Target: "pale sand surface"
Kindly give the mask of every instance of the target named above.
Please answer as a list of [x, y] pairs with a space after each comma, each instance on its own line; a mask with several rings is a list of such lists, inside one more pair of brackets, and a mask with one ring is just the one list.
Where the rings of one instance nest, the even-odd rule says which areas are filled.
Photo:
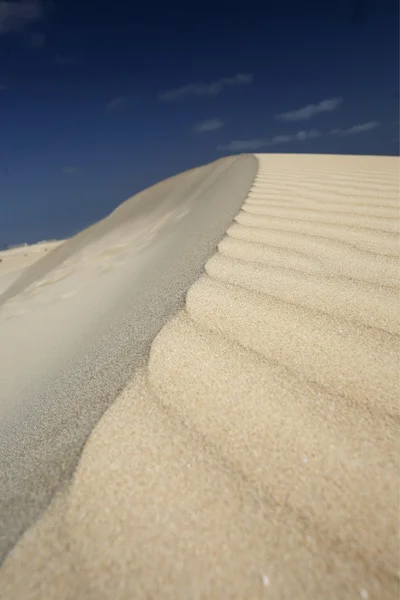
[[184, 303], [187, 290], [203, 271], [205, 262], [212, 254], [243, 203], [257, 169], [257, 160], [252, 154], [222, 159], [168, 179], [127, 200], [106, 218], [68, 240], [28, 269], [0, 296], [0, 563], [28, 527], [33, 524], [55, 494], [72, 476], [85, 441], [104, 412], [112, 403], [148, 356], [150, 344], [163, 325]]
[[147, 361], [138, 367], [126, 387], [98, 422], [84, 448], [72, 482], [61, 490], [39, 520], [30, 527], [7, 557], [0, 572], [0, 599], [138, 598], [197, 599], [397, 599], [399, 595], [399, 397], [399, 162], [397, 158], [290, 155], [258, 155], [258, 172], [241, 209], [200, 276], [187, 291], [185, 303], [155, 336]]
[[23, 246], [0, 251], [0, 296], [21, 276], [26, 269], [38, 261], [44, 256], [62, 244], [62, 241], [52, 241], [48, 242], [41, 242], [27, 246]]

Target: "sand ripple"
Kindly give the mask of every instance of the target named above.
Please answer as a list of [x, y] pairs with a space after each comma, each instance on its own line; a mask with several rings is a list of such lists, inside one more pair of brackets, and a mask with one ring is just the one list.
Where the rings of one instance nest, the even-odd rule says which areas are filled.
[[[257, 599], [398, 599], [399, 587], [399, 365], [398, 160], [393, 158], [259, 155], [259, 170], [249, 196], [199, 280], [188, 291], [185, 306], [164, 327], [153, 342], [147, 366], [142, 369], [100, 421], [86, 445], [72, 483], [10, 554], [0, 575], [0, 598], [69, 598]], [[22, 563], [26, 577], [20, 578]]]

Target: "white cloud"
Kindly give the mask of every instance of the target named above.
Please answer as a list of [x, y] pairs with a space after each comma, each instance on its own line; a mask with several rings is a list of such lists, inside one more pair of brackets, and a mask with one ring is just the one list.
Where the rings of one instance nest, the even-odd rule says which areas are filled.
[[[216, 149], [221, 150], [237, 152], [255, 151], [261, 148], [284, 144], [291, 142], [303, 142], [312, 139], [318, 139], [329, 134], [315, 130], [302, 130], [294, 134], [290, 134], [278, 135], [271, 138], [262, 139], [236, 140], [225, 145], [221, 145]], [[340, 137], [345, 137], [360, 134], [374, 129], [382, 125], [377, 121], [371, 121], [365, 123], [353, 126], [347, 129], [342, 129], [338, 128], [330, 130], [329, 135]]]
[[128, 105], [128, 97], [126, 96], [117, 96], [110, 100], [107, 104], [106, 108], [110, 110], [120, 110], [124, 108]]
[[319, 131], [315, 130], [312, 130], [308, 131], [300, 131], [295, 135], [295, 139], [299, 141], [305, 141], [309, 139], [313, 139], [320, 138], [322, 135]]
[[39, 48], [43, 47], [46, 43], [46, 38], [44, 34], [40, 32], [35, 32], [30, 35], [30, 45], [35, 48]]
[[316, 139], [322, 137], [322, 135], [319, 131], [313, 130], [307, 131], [300, 131], [295, 134], [287, 135], [278, 135], [271, 138], [265, 139], [237, 140], [233, 141], [226, 145], [217, 146], [219, 150], [233, 151], [243, 151], [241, 152], [258, 150], [261, 148], [284, 144], [289, 142], [304, 141], [311, 139]]
[[310, 104], [302, 108], [279, 114], [275, 116], [275, 119], [285, 121], [294, 121], [307, 120], [313, 117], [318, 114], [327, 112], [331, 112], [337, 109], [343, 101], [342, 98], [336, 97], [338, 98], [327, 99], [322, 101], [317, 104]]
[[73, 166], [67, 166], [62, 169], [62, 170], [64, 174], [69, 175], [73, 175], [79, 173], [80, 171], [79, 167]]
[[240, 73], [232, 77], [226, 77], [210, 83], [205, 83], [199, 82], [190, 84], [171, 90], [163, 92], [159, 94], [159, 100], [164, 101], [173, 101], [192, 96], [214, 96], [220, 94], [225, 87], [233, 86], [246, 85], [253, 83], [254, 79], [251, 74], [240, 74]]
[[30, 23], [40, 21], [44, 16], [44, 8], [42, 0], [24, 0], [18, 1], [0, 0], [0, 35], [6, 33], [23, 31]]
[[331, 135], [342, 137], [354, 135], [357, 135], [364, 132], [372, 130], [380, 126], [382, 123], [375, 121], [372, 121], [353, 126], [347, 129], [332, 129], [330, 132]]
[[220, 129], [224, 126], [223, 120], [216, 118], [213, 119], [209, 119], [199, 123], [195, 124], [193, 128], [194, 133], [200, 134], [201, 133], [209, 132], [214, 131]]

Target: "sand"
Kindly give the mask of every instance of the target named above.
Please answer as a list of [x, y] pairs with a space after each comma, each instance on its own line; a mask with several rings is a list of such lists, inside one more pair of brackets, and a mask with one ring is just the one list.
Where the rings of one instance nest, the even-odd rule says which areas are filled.
[[40, 242], [36, 244], [8, 249], [0, 251], [0, 296], [18, 279], [19, 279], [25, 270], [45, 256], [45, 254], [51, 252], [56, 248], [62, 244], [62, 241], [52, 241], [50, 242]]
[[67, 484], [72, 476], [87, 438], [104, 412], [113, 402], [140, 366], [145, 364], [151, 343], [164, 324], [184, 303], [187, 290], [203, 271], [205, 262], [213, 253], [243, 202], [256, 173], [257, 161], [255, 156], [244, 156], [226, 158], [168, 179], [127, 200], [106, 218], [68, 240], [37, 262], [7, 289], [0, 299], [0, 563], [27, 528], [33, 524], [59, 489]]
[[[71, 480], [65, 476], [50, 503], [9, 552], [0, 571], [0, 599], [134, 598], [199, 599], [397, 599], [399, 595], [399, 469], [400, 447], [399, 414], [399, 163], [398, 158], [294, 155], [257, 155], [258, 170], [239, 211], [226, 229], [215, 252], [204, 260], [202, 271], [186, 288], [183, 305], [175, 304], [118, 395], [97, 420], [81, 452]], [[214, 210], [227, 202], [221, 191], [211, 187]]]

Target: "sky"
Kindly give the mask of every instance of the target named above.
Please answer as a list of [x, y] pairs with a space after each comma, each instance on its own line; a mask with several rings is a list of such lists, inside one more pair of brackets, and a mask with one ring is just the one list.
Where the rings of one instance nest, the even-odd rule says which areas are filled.
[[399, 12], [397, 0], [285, 0], [255, 3], [211, 2], [136, 2], [120, 0], [0, 0], [0, 245], [66, 238], [105, 216], [127, 198], [162, 179], [229, 154], [255, 152], [399, 155]]

